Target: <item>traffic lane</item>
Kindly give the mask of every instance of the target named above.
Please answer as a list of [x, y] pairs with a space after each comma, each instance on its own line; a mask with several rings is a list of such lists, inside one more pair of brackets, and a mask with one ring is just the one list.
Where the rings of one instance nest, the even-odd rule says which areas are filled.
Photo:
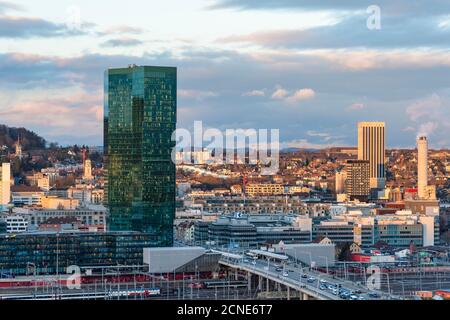
[[309, 283], [308, 284], [307, 279], [301, 277], [302, 272], [299, 273], [292, 269], [293, 273], [289, 272], [287, 276], [283, 276], [283, 271], [277, 271], [278, 265], [273, 263], [268, 262], [263, 260], [252, 260], [244, 259], [243, 263], [251, 267], [259, 269], [261, 271], [270, 272], [271, 275], [277, 277], [281, 279], [288, 279], [294, 282], [293, 285], [298, 285], [298, 282], [306, 288], [320, 295], [325, 296], [332, 299], [340, 300], [340, 297], [329, 292], [320, 291], [317, 284]]
[[[375, 297], [371, 297], [368, 291], [347, 281], [330, 277], [330, 276], [319, 273], [301, 269], [293, 267], [292, 265], [288, 263], [284, 265], [281, 271], [276, 271], [278, 264], [274, 263], [269, 261], [269, 262], [258, 259], [254, 262], [250, 261], [245, 261], [245, 262], [254, 266], [263, 267], [265, 270], [268, 267], [271, 272], [282, 273], [286, 270], [291, 270], [294, 274], [293, 278], [289, 274], [287, 277], [306, 285], [309, 288], [313, 287], [317, 287], [318, 290], [320, 290], [320, 285], [319, 281], [321, 279], [331, 284], [335, 287], [339, 285], [346, 291], [361, 292], [358, 296], [358, 299], [360, 295], [364, 300], [378, 300], [383, 296]], [[339, 296], [339, 288], [337, 294], [332, 289], [328, 288], [321, 291], [331, 291], [332, 295]], [[308, 279], [310, 279], [314, 277], [314, 281], [308, 283]], [[308, 278], [302, 278], [301, 275], [306, 274]]]

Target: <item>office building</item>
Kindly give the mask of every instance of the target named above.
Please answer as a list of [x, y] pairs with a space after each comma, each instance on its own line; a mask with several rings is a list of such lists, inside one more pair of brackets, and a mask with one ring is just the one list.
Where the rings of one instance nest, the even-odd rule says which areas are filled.
[[20, 233], [27, 232], [28, 230], [28, 221], [23, 217], [19, 215], [9, 215], [4, 218], [5, 223], [6, 221], [7, 229], [7, 233]]
[[7, 233], [7, 222], [2, 218], [0, 218], [0, 234]]
[[68, 198], [63, 198], [55, 196], [45, 196], [41, 198], [41, 204], [42, 208], [49, 209], [75, 209], [79, 206], [80, 202], [78, 199]]
[[323, 221], [313, 226], [313, 232], [312, 236], [315, 241], [325, 238], [330, 239], [332, 243], [338, 244], [341, 243], [355, 243], [364, 247], [369, 247], [376, 243], [378, 238], [377, 237], [376, 228], [370, 224], [362, 224], [351, 221], [341, 221], [329, 220], [327, 221]]
[[370, 191], [370, 165], [369, 161], [365, 160], [348, 160], [346, 164], [346, 189], [347, 199], [352, 200], [358, 200], [363, 202], [367, 201]]
[[45, 192], [43, 190], [36, 186], [16, 185], [11, 186], [11, 191], [12, 203], [15, 207], [28, 206], [42, 206], [42, 200], [45, 196]]
[[196, 243], [203, 244], [208, 242], [217, 246], [242, 247], [257, 247], [261, 245], [275, 244], [281, 241], [285, 243], [307, 243], [311, 242], [311, 230], [295, 225], [295, 219], [287, 215], [244, 215], [236, 214], [232, 215], [222, 216], [214, 222], [207, 223], [202, 221], [196, 222], [194, 228], [194, 239]]
[[176, 190], [175, 165], [171, 158], [171, 152], [176, 143], [170, 139], [176, 127], [177, 87], [177, 69], [172, 67], [160, 67], [131, 65], [127, 68], [109, 69], [105, 72], [104, 131], [104, 147], [107, 175], [106, 191], [109, 214], [108, 227], [110, 231], [132, 230], [150, 234], [154, 246], [170, 246], [173, 241], [173, 222], [175, 214], [175, 194]]
[[408, 199], [404, 201], [405, 208], [406, 210], [410, 210], [415, 214], [425, 215], [430, 216], [439, 216], [440, 207], [439, 205], [439, 201], [437, 200], [418, 200], [412, 199], [410, 200]]
[[358, 125], [358, 160], [365, 160], [369, 161], [370, 173], [370, 189], [384, 189], [386, 179], [385, 166], [386, 161], [385, 158], [385, 122], [360, 122]]
[[151, 242], [149, 235], [141, 233], [131, 232], [86, 233], [74, 232], [37, 232], [33, 233], [23, 233], [12, 236], [6, 234], [0, 235], [0, 270], [16, 275], [26, 275], [30, 262], [35, 266], [37, 275], [44, 274], [55, 274], [57, 269], [60, 274], [66, 274], [67, 267], [73, 265], [82, 266], [103, 266], [126, 265], [141, 265], [143, 261], [143, 254], [144, 248], [149, 246]]
[[93, 206], [91, 207], [82, 207], [75, 209], [56, 209], [34, 208], [14, 208], [13, 213], [18, 216], [22, 217], [27, 221], [29, 229], [34, 230], [38, 230], [40, 225], [46, 223], [49, 219], [62, 218], [73, 218], [80, 222], [80, 226], [84, 229], [94, 229], [100, 231], [105, 231], [106, 217], [106, 209], [102, 206]]

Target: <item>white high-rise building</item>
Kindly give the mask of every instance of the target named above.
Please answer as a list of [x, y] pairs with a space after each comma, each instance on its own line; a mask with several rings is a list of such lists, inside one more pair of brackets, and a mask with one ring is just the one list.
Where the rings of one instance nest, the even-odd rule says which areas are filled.
[[370, 188], [376, 188], [383, 189], [385, 186], [386, 177], [385, 168], [386, 159], [385, 158], [385, 122], [360, 122], [358, 125], [358, 160], [365, 160], [369, 161], [370, 177]]
[[10, 163], [2, 163], [0, 170], [1, 187], [0, 188], [0, 207], [4, 207], [8, 205], [10, 203], [11, 191], [10, 193], [11, 183], [11, 172]]
[[417, 139], [418, 159], [418, 195], [420, 199], [424, 199], [425, 197], [426, 188], [428, 184], [428, 144], [426, 136], [422, 136]]

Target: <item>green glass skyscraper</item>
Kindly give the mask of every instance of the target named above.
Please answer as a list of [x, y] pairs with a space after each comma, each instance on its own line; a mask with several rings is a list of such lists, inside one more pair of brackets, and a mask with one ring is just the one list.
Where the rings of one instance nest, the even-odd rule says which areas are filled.
[[127, 68], [111, 69], [105, 70], [104, 91], [104, 149], [106, 165], [106, 193], [109, 212], [108, 221], [108, 231], [136, 231], [148, 233], [154, 246], [170, 246], [173, 242], [173, 223], [175, 212], [176, 168], [170, 156], [175, 143], [171, 138], [173, 132], [176, 128], [177, 88], [177, 68], [171, 67], [139, 66], [131, 65]]

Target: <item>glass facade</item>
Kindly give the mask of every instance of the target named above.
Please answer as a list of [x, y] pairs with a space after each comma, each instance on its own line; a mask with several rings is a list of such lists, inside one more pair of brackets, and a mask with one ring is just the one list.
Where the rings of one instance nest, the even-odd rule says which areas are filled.
[[31, 264], [36, 267], [37, 274], [55, 274], [57, 266], [60, 274], [65, 274], [68, 266], [75, 265], [80, 266], [135, 265], [142, 265], [143, 259], [143, 249], [151, 244], [151, 238], [146, 234], [134, 232], [111, 232], [109, 233], [37, 233], [10, 235], [0, 235], [0, 271], [17, 275], [24, 275], [27, 271], [27, 267]]
[[173, 242], [173, 223], [175, 212], [176, 170], [170, 154], [176, 142], [171, 140], [172, 134], [176, 128], [177, 86], [177, 70], [173, 67], [131, 66], [127, 68], [110, 69], [105, 72], [104, 123], [104, 145], [107, 174], [107, 205], [109, 209], [108, 226], [109, 231], [136, 231], [148, 233], [154, 246], [170, 246]]

